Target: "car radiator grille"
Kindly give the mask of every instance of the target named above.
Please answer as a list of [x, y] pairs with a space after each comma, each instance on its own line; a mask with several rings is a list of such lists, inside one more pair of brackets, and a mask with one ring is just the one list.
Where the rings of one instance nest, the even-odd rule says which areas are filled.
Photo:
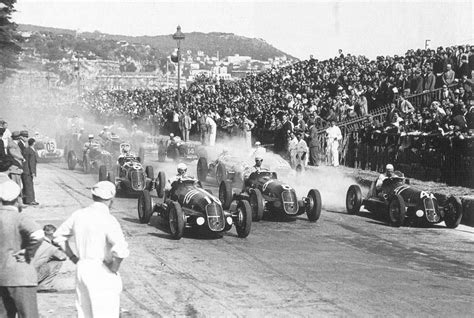
[[424, 206], [427, 220], [432, 223], [435, 223], [440, 221], [440, 216], [438, 212], [438, 207], [436, 202], [431, 198], [424, 198], [423, 201]]
[[138, 191], [144, 190], [146, 185], [144, 174], [141, 172], [136, 170], [132, 170], [130, 173], [131, 185], [133, 190]]
[[287, 214], [296, 214], [298, 211], [298, 205], [296, 195], [297, 194], [293, 191], [283, 191], [281, 195], [282, 196], [283, 206], [284, 209]]
[[208, 221], [209, 229], [212, 231], [222, 231], [224, 228], [225, 224], [224, 215], [222, 209], [222, 207], [218, 204], [214, 202], [215, 203], [211, 203], [206, 206], [206, 210]]

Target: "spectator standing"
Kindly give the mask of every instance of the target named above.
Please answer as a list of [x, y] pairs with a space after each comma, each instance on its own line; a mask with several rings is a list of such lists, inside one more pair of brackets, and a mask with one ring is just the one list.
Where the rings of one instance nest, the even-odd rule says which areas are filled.
[[29, 138], [28, 141], [27, 146], [23, 152], [23, 155], [25, 159], [23, 166], [23, 172], [21, 176], [23, 185], [23, 203], [29, 205], [38, 205], [35, 199], [35, 195], [33, 179], [36, 178], [37, 155], [34, 148], [35, 142], [35, 138]]
[[[93, 203], [89, 206], [74, 212], [58, 229], [54, 234], [54, 242], [60, 244], [63, 249], [72, 261], [77, 261], [76, 278], [76, 306], [79, 317], [119, 317], [120, 311], [120, 294], [122, 290], [122, 282], [118, 270], [123, 259], [129, 256], [129, 250], [119, 223], [110, 213], [110, 209], [116, 190], [114, 184], [108, 181], [100, 181], [91, 188]], [[77, 257], [73, 254], [68, 241], [73, 240], [77, 249]]]
[[242, 123], [245, 136], [245, 139], [248, 146], [248, 148], [252, 148], [252, 130], [254, 129], [255, 125], [251, 120], [249, 120], [245, 113], [242, 116]]
[[23, 172], [23, 163], [25, 160], [23, 156], [20, 148], [18, 144], [20, 136], [20, 132], [15, 130], [12, 134], [12, 139], [8, 140], [7, 151], [13, 160], [13, 163], [8, 172], [10, 178], [18, 184], [21, 188], [23, 187], [21, 179], [21, 176]]
[[318, 133], [318, 128], [316, 124], [315, 123], [310, 127], [309, 132], [309, 137], [310, 139], [309, 144], [310, 164], [315, 166], [319, 166], [319, 154], [321, 150], [320, 147], [320, 142], [318, 139], [319, 134]]
[[210, 113], [211, 112], [208, 112], [206, 120], [206, 125], [207, 127], [209, 140], [209, 144], [210, 146], [214, 146], [215, 144], [217, 132], [217, 125]]
[[296, 152], [296, 166], [301, 165], [304, 171], [305, 167], [306, 168], [308, 160], [308, 155], [309, 149], [306, 142], [303, 138], [303, 133], [299, 132], [296, 136], [297, 137]]
[[43, 232], [31, 219], [20, 213], [21, 205], [19, 198], [21, 191], [20, 187], [14, 182], [10, 180], [3, 170], [0, 174], [0, 279], [0, 317], [15, 317], [17, 313], [19, 317], [26, 318], [39, 318], [36, 293], [37, 287], [37, 276], [32, 261], [33, 257], [43, 238]]
[[201, 114], [203, 115], [198, 116], [199, 129], [200, 135], [200, 140], [202, 145], [207, 145], [208, 143], [208, 132], [207, 119], [207, 115], [204, 113]]
[[288, 143], [288, 150], [290, 158], [290, 164], [292, 168], [296, 168], [297, 148], [298, 140], [294, 132], [292, 132], [289, 134]]
[[52, 244], [53, 235], [56, 230], [56, 226], [49, 224], [43, 226], [44, 238], [35, 255], [33, 263], [38, 275], [38, 292], [56, 292], [57, 290], [53, 288], [53, 281], [56, 277], [63, 263], [68, 257], [57, 247]]
[[443, 81], [444, 84], [449, 86], [449, 85], [453, 83], [455, 79], [455, 73], [452, 69], [451, 64], [447, 64], [446, 69], [446, 71], [444, 72], [442, 77]]
[[186, 111], [184, 111], [180, 119], [180, 129], [182, 133], [182, 137], [185, 142], [189, 141], [189, 136], [191, 128], [192, 122], [188, 112]]
[[431, 68], [432, 67], [427, 67], [425, 73], [425, 75], [423, 81], [423, 89], [425, 92], [428, 91], [433, 91], [435, 88], [436, 80], [436, 76], [433, 72]]
[[340, 129], [336, 124], [334, 120], [333, 120], [330, 127], [326, 129], [327, 139], [327, 144], [329, 156], [329, 160], [330, 164], [336, 167], [339, 166], [339, 141], [342, 140], [342, 134]]

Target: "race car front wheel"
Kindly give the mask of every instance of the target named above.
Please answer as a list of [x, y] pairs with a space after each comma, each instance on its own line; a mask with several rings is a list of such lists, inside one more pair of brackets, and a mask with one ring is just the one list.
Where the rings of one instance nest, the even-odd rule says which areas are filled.
[[362, 204], [362, 194], [360, 186], [356, 185], [351, 185], [348, 190], [346, 196], [346, 209], [348, 214], [357, 214], [360, 210], [360, 208]]
[[264, 200], [262, 195], [259, 189], [251, 189], [250, 191], [249, 202], [252, 209], [252, 220], [257, 222], [261, 220], [263, 218], [264, 210]]
[[240, 200], [237, 205], [237, 220], [235, 221], [235, 225], [237, 233], [239, 237], [244, 238], [248, 236], [250, 232], [251, 228], [252, 218], [252, 209], [250, 206], [249, 202], [245, 200]]
[[170, 201], [168, 207], [168, 220], [170, 228], [171, 235], [173, 239], [179, 240], [183, 236], [184, 230], [185, 225], [184, 216], [181, 206], [178, 202], [174, 201]]
[[207, 159], [204, 157], [200, 157], [197, 164], [197, 176], [199, 181], [204, 182], [206, 181], [207, 176], [208, 172], [208, 168]]
[[140, 193], [138, 200], [138, 215], [140, 223], [145, 224], [147, 224], [150, 220], [152, 213], [152, 207], [151, 198], [150, 194], [148, 190], [145, 190]]
[[223, 209], [228, 210], [230, 207], [233, 198], [231, 182], [227, 181], [222, 181], [219, 187], [219, 200], [221, 201]]
[[406, 209], [404, 200], [399, 194], [395, 194], [392, 198], [389, 203], [389, 217], [390, 225], [394, 226], [395, 227], [399, 227], [403, 225], [405, 219], [406, 213]]
[[308, 193], [307, 200], [308, 198], [308, 204], [306, 209], [307, 216], [310, 222], [316, 222], [319, 218], [321, 214], [321, 207], [322, 205], [320, 192], [316, 189], [311, 189]]

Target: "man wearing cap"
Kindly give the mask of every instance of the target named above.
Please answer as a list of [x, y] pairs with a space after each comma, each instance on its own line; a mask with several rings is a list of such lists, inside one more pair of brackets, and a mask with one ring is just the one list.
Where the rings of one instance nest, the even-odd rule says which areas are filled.
[[18, 143], [20, 136], [20, 132], [15, 130], [12, 134], [12, 139], [8, 141], [7, 149], [7, 153], [11, 156], [13, 164], [11, 166], [8, 172], [10, 178], [18, 184], [22, 189], [21, 175], [23, 172], [23, 162], [25, 161]]
[[[76, 276], [76, 306], [79, 317], [119, 317], [120, 312], [120, 294], [122, 290], [122, 281], [118, 271], [122, 260], [130, 254], [119, 223], [109, 212], [116, 192], [115, 185], [108, 181], [101, 181], [94, 185], [91, 190], [93, 202], [90, 206], [76, 211], [60, 226], [54, 234], [54, 242], [60, 245], [73, 262], [77, 263]], [[72, 251], [69, 245], [71, 239], [76, 245], [76, 256]]]
[[394, 166], [391, 164], [387, 164], [385, 169], [385, 173], [380, 174], [376, 181], [376, 189], [377, 193], [380, 192], [382, 185], [384, 180], [393, 176], [394, 172]]
[[39, 317], [38, 310], [36, 292], [37, 288], [37, 275], [32, 260], [37, 250], [43, 239], [43, 232], [39, 226], [24, 214], [19, 213], [21, 208], [19, 197], [21, 190], [17, 184], [8, 178], [4, 171], [0, 171], [0, 290], [0, 317], [14, 317], [17, 313], [19, 317], [34, 318]]
[[340, 128], [336, 125], [334, 120], [332, 120], [331, 123], [331, 127], [330, 127], [326, 129], [327, 143], [329, 158], [329, 163], [335, 167], [339, 166], [339, 141], [342, 140], [342, 134]]

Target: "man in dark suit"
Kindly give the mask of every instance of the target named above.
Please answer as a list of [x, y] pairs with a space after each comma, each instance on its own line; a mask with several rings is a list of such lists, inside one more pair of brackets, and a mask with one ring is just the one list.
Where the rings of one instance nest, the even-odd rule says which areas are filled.
[[29, 136], [28, 131], [24, 130], [22, 131], [20, 131], [20, 137], [18, 142], [18, 146], [20, 147], [22, 154], [27, 146]]
[[28, 141], [28, 145], [23, 152], [23, 155], [25, 159], [23, 166], [22, 183], [23, 181], [23, 203], [29, 205], [38, 205], [38, 202], [35, 201], [35, 194], [34, 189], [33, 178], [36, 177], [36, 173], [37, 155], [35, 149], [34, 150], [35, 139], [31, 138]]

